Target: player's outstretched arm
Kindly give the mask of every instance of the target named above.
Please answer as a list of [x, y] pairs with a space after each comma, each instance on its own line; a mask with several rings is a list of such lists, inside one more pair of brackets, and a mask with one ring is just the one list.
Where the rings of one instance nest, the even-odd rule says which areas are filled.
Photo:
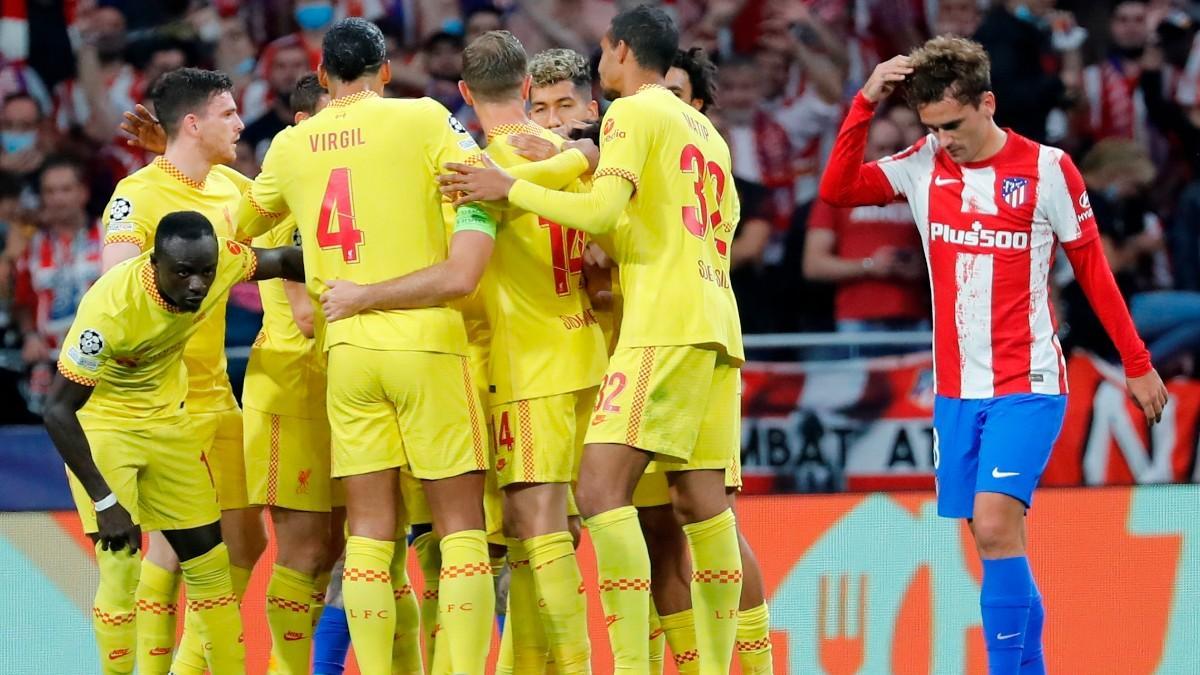
[[846, 207], [873, 204], [886, 204], [894, 198], [894, 190], [881, 170], [875, 168], [864, 170], [863, 162], [870, 124], [875, 112], [875, 106], [893, 90], [912, 70], [908, 57], [900, 55], [878, 65], [861, 91], [855, 98], [839, 132], [820, 183], [820, 198], [835, 206]]
[[120, 550], [126, 546], [136, 552], [141, 542], [140, 528], [134, 524], [127, 510], [116, 501], [112, 491], [94, 462], [86, 436], [76, 414], [89, 399], [94, 388], [68, 379], [58, 372], [49, 390], [44, 418], [46, 428], [62, 459], [79, 480], [96, 506], [97, 521], [99, 529], [98, 535], [104, 550]]
[[253, 249], [257, 260], [257, 264], [251, 280], [261, 280], [278, 278], [296, 282], [305, 282], [305, 277], [302, 252], [300, 248], [295, 246], [286, 246], [282, 247], [261, 249], [257, 248]]
[[[486, 267], [494, 247], [494, 224], [491, 232], [480, 229], [459, 229], [453, 235], [447, 260], [394, 279], [367, 285], [360, 285], [344, 280], [334, 280], [327, 282], [329, 288], [321, 297], [323, 313], [328, 321], [336, 321], [370, 310], [386, 310], [409, 309], [438, 306], [469, 295], [475, 291]], [[469, 205], [461, 207], [460, 211], [479, 208]]]
[[520, 180], [497, 166], [485, 154], [483, 167], [449, 163], [447, 167], [452, 173], [439, 177], [440, 187], [443, 194], [454, 196], [456, 206], [478, 201], [498, 201], [506, 198], [514, 205], [565, 226], [593, 234], [603, 234], [613, 229], [634, 191], [634, 185], [625, 178], [615, 175], [602, 176], [595, 181], [589, 193], [569, 193], [543, 188], [528, 181]]

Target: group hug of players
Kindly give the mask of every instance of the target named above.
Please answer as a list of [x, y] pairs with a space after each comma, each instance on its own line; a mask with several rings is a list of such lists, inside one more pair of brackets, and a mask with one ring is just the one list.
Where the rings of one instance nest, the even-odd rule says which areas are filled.
[[[462, 92], [488, 136], [484, 152], [445, 108], [431, 100], [382, 99], [390, 75], [383, 35], [369, 22], [347, 18], [327, 32], [320, 71], [301, 80], [291, 101], [297, 123], [276, 136], [253, 182], [228, 168], [242, 127], [226, 75], [187, 68], [164, 75], [151, 92], [155, 110], [126, 115], [139, 144], [163, 154], [118, 185], [105, 212], [104, 275], [84, 297], [62, 352], [46, 415], [47, 429], [68, 466], [84, 530], [94, 537], [100, 572], [93, 622], [104, 673], [238, 674], [246, 670], [240, 604], [266, 541], [263, 506], [271, 517], [278, 555], [265, 593], [273, 673], [310, 673], [312, 636], [329, 592], [339, 594], [362, 673], [484, 673], [496, 613], [493, 577], [506, 562], [512, 574], [498, 672], [590, 673], [585, 587], [575, 555], [582, 520], [596, 551], [599, 592], [617, 670], [632, 673], [662, 671], [664, 636], [679, 672], [727, 673], [736, 652], [744, 673], [772, 672], [767, 610], [757, 564], [737, 530], [731, 503], [738, 484], [741, 338], [727, 261], [739, 212], [727, 145], [700, 110], [712, 99], [711, 67], [678, 50], [678, 32], [662, 10], [640, 6], [617, 16], [601, 44], [600, 83], [612, 104], [599, 127], [600, 147], [554, 134], [598, 121], [586, 59], [568, 50], [550, 50], [529, 60], [517, 39], [503, 31], [484, 34], [464, 50]], [[226, 375], [224, 307], [234, 284], [259, 279], [265, 317], [251, 354], [240, 411]], [[407, 537], [417, 553], [423, 579], [420, 601], [407, 575]], [[151, 533], [145, 557], [138, 555], [143, 530]], [[176, 607], [182, 581], [187, 607]]]

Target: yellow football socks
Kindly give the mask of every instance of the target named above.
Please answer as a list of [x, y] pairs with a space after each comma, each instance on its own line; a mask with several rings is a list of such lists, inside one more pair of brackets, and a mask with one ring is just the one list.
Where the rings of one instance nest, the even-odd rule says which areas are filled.
[[392, 583], [395, 613], [395, 622], [392, 661], [392, 675], [423, 675], [424, 671], [421, 649], [421, 620], [420, 611], [407, 570], [407, 549], [402, 538], [396, 545], [390, 569]]
[[214, 675], [242, 674], [245, 670], [245, 659], [240, 610], [231, 575], [228, 550], [222, 542], [202, 555], [181, 563], [183, 578], [187, 588], [187, 611], [199, 633], [200, 644], [204, 645], [208, 663], [208, 670]]
[[605, 613], [616, 672], [644, 674], [649, 670], [649, 644], [645, 634], [649, 623], [649, 599], [650, 560], [634, 506], [625, 506], [599, 514], [586, 520], [594, 546], [597, 562], [601, 601]]
[[662, 675], [664, 667], [665, 633], [661, 625], [661, 620], [651, 600], [649, 628], [649, 645], [650, 675]]
[[[205, 672], [208, 656], [201, 647], [204, 641], [199, 638], [199, 628], [195, 623], [195, 619], [184, 613], [184, 631], [170, 671], [175, 675], [201, 675]], [[230, 565], [230, 572], [233, 590], [238, 603], [239, 609], [253, 570]]]
[[137, 617], [136, 621], [137, 637], [137, 672], [141, 675], [167, 675], [170, 671], [176, 636], [177, 607], [181, 574], [166, 571], [146, 558], [141, 561], [140, 577], [136, 593]]
[[433, 532], [426, 532], [416, 537], [412, 543], [423, 578], [423, 587], [420, 604], [420, 621], [424, 644], [424, 658], [426, 663], [432, 664], [434, 660], [434, 650], [435, 644], [434, 631], [437, 625], [437, 614], [439, 591], [439, 579], [441, 563], [440, 543]]
[[693, 612], [690, 608], [683, 611], [661, 617], [661, 626], [665, 633], [666, 640], [670, 647], [674, 663], [678, 673], [682, 674], [700, 673], [700, 661]]
[[440, 546], [442, 561], [439, 588], [439, 622], [442, 631], [436, 639], [449, 641], [450, 670], [455, 673], [483, 673], [491, 643], [495, 604], [495, 597], [486, 535], [483, 530], [464, 530], [448, 535], [441, 540]]
[[581, 573], [578, 566], [571, 535], [567, 530], [531, 538], [524, 541], [536, 589], [540, 619], [558, 673], [569, 675], [590, 672], [590, 644], [587, 628], [586, 601]]
[[508, 552], [510, 567], [508, 617], [506, 621], [506, 632], [511, 634], [512, 673], [543, 673], [549, 648], [547, 638], [539, 611], [537, 590], [530, 559], [524, 542], [511, 537], [508, 541]]
[[137, 637], [135, 621], [135, 601], [140, 569], [140, 560], [138, 555], [125, 548], [119, 551], [105, 551], [98, 542], [95, 547], [100, 580], [93, 602], [93, 627], [100, 653], [101, 670], [105, 675], [133, 673]]
[[696, 626], [697, 646], [701, 656], [700, 673], [725, 675], [729, 672], [737, 629], [737, 612], [740, 600], [742, 581], [742, 568], [734, 514], [729, 508], [712, 518], [683, 526], [688, 541], [693, 563], [691, 590]]
[[273, 568], [266, 592], [265, 606], [266, 617], [272, 641], [269, 672], [275, 675], [301, 675], [309, 672], [312, 634], [313, 629], [311, 600], [317, 587], [316, 578], [277, 564]]
[[392, 666], [392, 649], [395, 629], [394, 598], [390, 572], [396, 542], [378, 540], [357, 536], [350, 536], [347, 541], [345, 564], [343, 572], [343, 598], [356, 659], [363, 675], [390, 675]]
[[736, 650], [743, 675], [770, 675], [773, 671], [772, 649], [769, 632], [770, 628], [768, 607], [765, 602], [755, 608], [739, 611], [736, 638]]

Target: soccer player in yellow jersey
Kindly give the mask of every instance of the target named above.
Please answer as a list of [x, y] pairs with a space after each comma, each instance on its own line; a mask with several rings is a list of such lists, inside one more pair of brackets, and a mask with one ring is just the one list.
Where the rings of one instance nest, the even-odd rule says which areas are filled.
[[[577, 496], [595, 545], [604, 605], [618, 670], [639, 673], [649, 670], [645, 631], [648, 620], [650, 563], [631, 498], [635, 485], [653, 459], [656, 470], [667, 470], [675, 512], [683, 522], [693, 559], [692, 596], [702, 673], [727, 673], [732, 655], [742, 575], [734, 518], [724, 492], [724, 472], [736, 447], [738, 370], [744, 358], [736, 305], [728, 280], [728, 249], [738, 215], [738, 203], [731, 183], [729, 150], [708, 119], [672, 95], [662, 84], [678, 47], [678, 31], [663, 10], [643, 5], [617, 15], [601, 43], [600, 78], [607, 95], [615, 100], [603, 121], [600, 162], [589, 194], [554, 192], [514, 178], [497, 167], [452, 166], [463, 177], [442, 186], [444, 191], [464, 193], [456, 201], [508, 199], [509, 204], [588, 233], [611, 232], [624, 210], [629, 226], [615, 230], [614, 259], [620, 268], [625, 300], [619, 342], [601, 385], [584, 452]], [[676, 311], [674, 318], [663, 318], [663, 307]]]
[[51, 387], [45, 418], [50, 437], [86, 492], [97, 527], [98, 551], [112, 553], [139, 548], [142, 529], [161, 532], [179, 557], [188, 589], [188, 609], [201, 640], [207, 644], [207, 669], [214, 674], [244, 673], [241, 619], [234, 593], [228, 552], [224, 545], [211, 469], [193, 443], [194, 430], [185, 402], [187, 375], [181, 356], [188, 341], [214, 312], [223, 311], [225, 297], [235, 284], [244, 280], [285, 276], [295, 279], [304, 275], [298, 250], [257, 251], [215, 235], [211, 223], [200, 213], [187, 211], [168, 214], [155, 224], [154, 249], [112, 268], [84, 295], [58, 362], [59, 374]]
[[[269, 280], [258, 283], [263, 305], [263, 326], [249, 354], [243, 397], [243, 420], [249, 503], [268, 507], [278, 551], [266, 593], [266, 613], [272, 641], [269, 672], [290, 675], [308, 672], [312, 631], [317, 619], [315, 598], [324, 594], [332, 554], [330, 550], [332, 483], [330, 476], [330, 434], [325, 409], [325, 355], [314, 337], [314, 304], [303, 283], [281, 280]], [[299, 79], [290, 100], [297, 125], [327, 105], [329, 96], [313, 73]], [[253, 242], [260, 247], [292, 246], [300, 243], [294, 218], [289, 218]]]
[[[583, 438], [607, 359], [603, 336], [581, 281], [586, 235], [522, 209], [505, 209], [499, 226], [492, 261], [482, 291], [492, 335], [489, 366], [491, 408], [497, 448], [495, 464], [503, 494], [511, 571], [510, 599], [515, 673], [544, 668], [546, 645], [550, 647], [558, 673], [590, 673], [585, 604], [579, 590], [582, 582], [567, 521], [569, 487], [577, 478]], [[468, 104], [473, 106], [488, 137], [487, 155], [501, 167], [525, 163], [508, 140], [521, 132], [536, 135], [561, 145], [564, 139], [528, 120], [524, 108], [530, 85], [525, 51], [518, 40], [506, 31], [493, 31], [478, 38], [464, 50], [461, 91]]]
[[[119, 182], [104, 213], [105, 243], [102, 255], [105, 270], [150, 248], [159, 220], [168, 212], [184, 209], [199, 211], [209, 219], [219, 236], [233, 237], [233, 217], [248, 179], [220, 164], [236, 158], [235, 144], [243, 126], [232, 97], [232, 84], [226, 75], [186, 67], [162, 76], [150, 94], [165, 131], [166, 145], [163, 156]], [[228, 380], [224, 349], [225, 311], [210, 312], [186, 347], [183, 357], [188, 376], [187, 407], [193, 421], [193, 441], [212, 469], [221, 506], [224, 538], [232, 561], [235, 592], [240, 598], [266, 542], [260, 509], [247, 505], [240, 414]], [[138, 619], [136, 623], [138, 670], [143, 673], [166, 673], [171, 666], [177, 675], [195, 675], [203, 671], [204, 661], [200, 643], [189, 630], [172, 665], [172, 650], [175, 640], [175, 601], [180, 577], [177, 557], [159, 534], [152, 534], [150, 548], [141, 566], [137, 591]], [[81, 507], [86, 529], [95, 526]], [[83, 492], [74, 484], [77, 503]], [[111, 575], [102, 574], [102, 587]]]
[[[466, 338], [461, 314], [443, 303], [473, 291], [476, 280], [447, 290], [441, 306], [405, 311], [374, 311], [328, 323], [325, 344], [328, 351], [327, 407], [333, 441], [332, 474], [345, 482], [349, 531], [343, 576], [343, 595], [358, 663], [364, 674], [391, 673], [395, 620], [390, 568], [396, 550], [398, 468], [407, 464], [422, 481], [441, 540], [439, 639], [449, 641], [453, 672], [483, 672], [495, 602], [481, 505], [487, 450], [485, 418], [466, 357]], [[397, 100], [379, 97], [390, 75], [383, 35], [374, 24], [357, 18], [336, 22], [324, 37], [320, 81], [331, 92], [330, 106], [302, 124], [282, 131], [273, 141], [262, 170], [240, 206], [238, 221], [249, 235], [263, 234], [290, 212], [297, 220], [310, 282], [344, 279], [368, 283], [441, 262], [484, 259], [491, 253], [495, 222], [477, 207], [459, 208], [457, 231], [448, 247], [436, 174], [443, 162], [466, 159], [479, 149], [449, 112], [431, 99]]]

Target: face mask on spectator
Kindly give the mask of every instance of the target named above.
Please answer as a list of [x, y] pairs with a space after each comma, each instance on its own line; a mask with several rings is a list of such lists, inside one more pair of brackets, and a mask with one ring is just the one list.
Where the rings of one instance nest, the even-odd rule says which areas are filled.
[[0, 134], [0, 141], [3, 145], [3, 152], [6, 154], [16, 154], [32, 148], [35, 144], [37, 139], [37, 131], [24, 131], [20, 132], [10, 131], [6, 131]]
[[1114, 46], [1114, 49], [1122, 58], [1130, 60], [1136, 60], [1141, 58], [1145, 50], [1145, 46], [1122, 47]]
[[318, 30], [326, 27], [333, 21], [334, 13], [332, 3], [321, 3], [317, 4], [310, 4], [297, 8], [295, 12], [295, 18], [300, 27], [304, 30]]

